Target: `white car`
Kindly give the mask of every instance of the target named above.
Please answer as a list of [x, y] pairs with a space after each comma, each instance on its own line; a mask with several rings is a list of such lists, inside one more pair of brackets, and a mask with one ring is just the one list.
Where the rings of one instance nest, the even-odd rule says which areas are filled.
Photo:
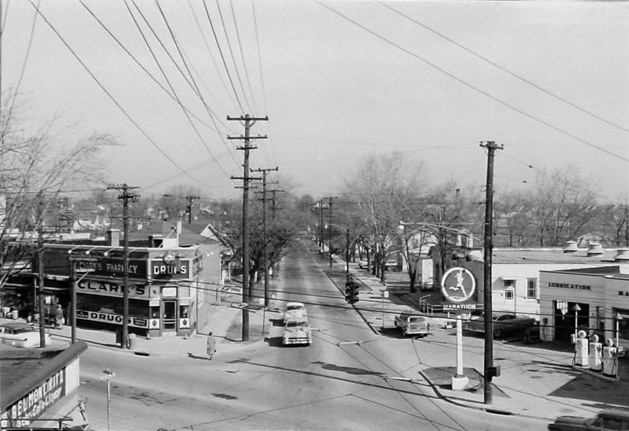
[[300, 318], [307, 319], [307, 313], [304, 304], [299, 302], [288, 302], [285, 309], [284, 314], [284, 319], [286, 320], [290, 318]]
[[[16, 347], [27, 348], [33, 348], [40, 347], [40, 335], [38, 327], [25, 323], [17, 322], [0, 324], [0, 339], [2, 343], [11, 345]], [[46, 333], [45, 338], [46, 345], [50, 345], [50, 334]]]

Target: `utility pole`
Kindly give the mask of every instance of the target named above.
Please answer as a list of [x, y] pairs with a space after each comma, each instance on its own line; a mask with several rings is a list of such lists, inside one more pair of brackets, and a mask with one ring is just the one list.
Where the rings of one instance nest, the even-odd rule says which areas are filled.
[[40, 340], [40, 347], [42, 348], [46, 347], [45, 334], [45, 323], [46, 319], [44, 291], [44, 270], [43, 255], [44, 251], [43, 236], [43, 219], [44, 215], [43, 202], [43, 196], [41, 190], [38, 194], [37, 213], [36, 221], [38, 224], [38, 249], [37, 253], [38, 281], [39, 290], [38, 291], [39, 326]]
[[121, 346], [122, 350], [127, 348], [129, 315], [129, 243], [128, 203], [130, 199], [135, 203], [140, 196], [133, 194], [129, 192], [139, 187], [129, 187], [126, 183], [121, 185], [111, 185], [107, 187], [108, 190], [115, 189], [120, 191], [121, 193], [117, 198], [123, 200], [123, 229], [124, 233], [123, 246], [123, 318]]
[[192, 222], [192, 205], [194, 200], [200, 198], [197, 196], [186, 196], [185, 199], [187, 199], [188, 203], [186, 208], [188, 213], [188, 221], [190, 225]]
[[262, 200], [263, 204], [263, 235], [264, 257], [263, 268], [264, 266], [264, 305], [266, 308], [269, 304], [268, 290], [269, 279], [268, 274], [269, 270], [268, 263], [268, 252], [267, 235], [266, 212], [266, 196], [267, 176], [269, 172], [274, 171], [278, 171], [278, 167], [273, 168], [262, 169], [252, 170], [252, 172], [261, 172], [263, 176], [262, 175], [263, 188], [262, 192], [263, 196]]
[[[248, 114], [243, 117], [227, 117], [227, 121], [240, 121], [245, 130], [244, 136], [233, 137], [229, 136], [227, 138], [231, 140], [237, 139], [244, 141], [244, 146], [236, 148], [240, 150], [244, 151], [244, 164], [243, 162], [244, 173], [243, 177], [232, 177], [232, 179], [243, 179], [243, 185], [243, 248], [242, 252], [243, 256], [243, 275], [242, 298], [244, 303], [248, 303], [250, 297], [249, 286], [249, 238], [248, 213], [249, 183], [252, 179], [249, 175], [249, 151], [258, 148], [249, 144], [251, 139], [266, 139], [266, 136], [262, 136], [250, 137], [250, 128], [258, 121], [268, 121], [268, 117], [250, 117]], [[243, 309], [242, 314], [242, 341], [249, 341], [249, 319], [248, 310]]]
[[332, 223], [332, 209], [333, 197], [328, 197], [329, 203], [329, 219], [330, 229], [328, 229], [328, 241], [329, 261], [329, 265], [331, 269], [333, 265], [331, 245], [332, 237], [331, 225]]
[[319, 227], [320, 225], [319, 234], [319, 248], [320, 254], [324, 255], [324, 236], [323, 215], [323, 202], [321, 199], [319, 202]]
[[503, 145], [496, 145], [494, 141], [488, 141], [484, 143], [481, 141], [480, 147], [487, 148], [488, 154], [487, 174], [486, 185], [484, 248], [484, 348], [484, 404], [492, 404], [492, 396], [491, 381], [493, 377], [499, 374], [498, 370], [493, 365], [493, 327], [492, 292], [491, 288], [492, 278], [493, 229], [493, 186], [494, 154], [497, 149], [503, 149]]

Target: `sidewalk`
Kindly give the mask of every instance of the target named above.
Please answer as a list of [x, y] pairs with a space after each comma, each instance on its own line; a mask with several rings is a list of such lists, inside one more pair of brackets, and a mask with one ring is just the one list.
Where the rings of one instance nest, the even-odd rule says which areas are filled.
[[[493, 345], [494, 365], [501, 365], [501, 375], [492, 381], [492, 403], [486, 405], [483, 385], [484, 353], [483, 340], [476, 337], [464, 337], [464, 375], [470, 379], [467, 389], [460, 391], [452, 390], [451, 378], [456, 374], [456, 328], [446, 328], [447, 317], [428, 316], [431, 320], [431, 335], [417, 342], [426, 344], [429, 355], [424, 355], [418, 376], [407, 376], [411, 382], [416, 381], [428, 382], [441, 398], [458, 405], [508, 415], [520, 415], [546, 419], [552, 422], [557, 416], [568, 415], [591, 417], [604, 408], [629, 409], [629, 358], [619, 358], [619, 380], [608, 379], [600, 373], [573, 367], [574, 345], [542, 342], [528, 346], [521, 341], [505, 340], [495, 340]], [[392, 319], [396, 311], [419, 309], [408, 298], [409, 294], [389, 292], [389, 297], [382, 306], [359, 302], [355, 307], [376, 333], [393, 328]], [[387, 286], [367, 271], [350, 264], [350, 272], [362, 283], [361, 296], [381, 297]], [[388, 317], [382, 320], [383, 313], [378, 309], [385, 306]]]

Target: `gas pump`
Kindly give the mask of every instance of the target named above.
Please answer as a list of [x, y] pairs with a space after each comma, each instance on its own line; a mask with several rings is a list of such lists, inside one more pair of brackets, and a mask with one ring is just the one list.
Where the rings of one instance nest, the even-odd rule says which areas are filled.
[[595, 333], [591, 338], [589, 345], [589, 369], [596, 371], [601, 371], [603, 366], [602, 365], [602, 343], [598, 342], [599, 340], [598, 336]]
[[602, 354], [603, 374], [609, 377], [617, 377], [617, 358], [616, 354], [618, 349], [615, 347], [612, 339], [607, 339], [606, 345], [602, 350]]
[[582, 330], [578, 332], [576, 341], [575, 346], [575, 365], [584, 368], [589, 368], [588, 359], [588, 342], [585, 331]]

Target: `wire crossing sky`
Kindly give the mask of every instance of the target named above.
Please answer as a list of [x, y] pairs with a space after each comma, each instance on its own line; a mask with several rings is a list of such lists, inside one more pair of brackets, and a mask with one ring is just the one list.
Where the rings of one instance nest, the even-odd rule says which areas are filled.
[[320, 197], [340, 192], [363, 156], [399, 153], [423, 166], [434, 183], [451, 180], [480, 193], [486, 157], [478, 142], [491, 140], [504, 146], [494, 164], [498, 189], [533, 187], [538, 172], [570, 167], [595, 184], [602, 199], [617, 200], [627, 196], [629, 180], [629, 7], [621, 2], [551, 2], [305, 1], [151, 0], [75, 0], [25, 1], [2, 1], [2, 96], [18, 91], [14, 109], [28, 117], [27, 128], [60, 114], [78, 137], [96, 132], [114, 134], [124, 146], [108, 149], [110, 181], [138, 185], [147, 193], [163, 193], [176, 184], [196, 187], [209, 198], [239, 198], [233, 177], [242, 176], [242, 155], [226, 137], [243, 133], [225, 118], [248, 115], [270, 119], [255, 125], [251, 134], [268, 136], [250, 156], [253, 170], [278, 166], [278, 174], [296, 184], [295, 193]]

